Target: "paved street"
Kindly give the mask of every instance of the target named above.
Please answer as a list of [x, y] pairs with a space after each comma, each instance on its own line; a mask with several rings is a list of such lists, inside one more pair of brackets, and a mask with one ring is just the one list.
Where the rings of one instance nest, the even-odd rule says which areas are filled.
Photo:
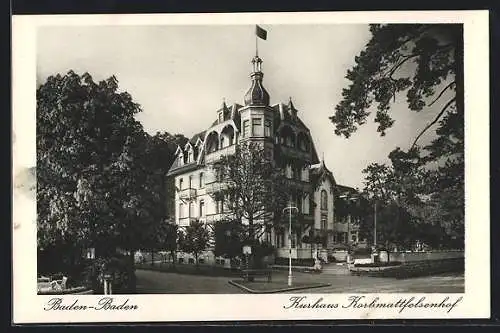
[[[293, 293], [416, 293], [430, 293], [434, 292], [447, 293], [459, 293], [464, 292], [464, 274], [446, 275], [399, 280], [387, 278], [381, 278], [352, 276], [332, 271], [316, 274], [293, 272], [294, 277], [297, 281], [327, 283], [332, 286], [322, 288], [294, 291]], [[244, 293], [244, 291], [229, 284], [229, 277], [213, 277], [160, 272], [145, 270], [137, 270], [137, 293]], [[273, 281], [287, 281], [287, 271], [276, 271], [273, 275]]]

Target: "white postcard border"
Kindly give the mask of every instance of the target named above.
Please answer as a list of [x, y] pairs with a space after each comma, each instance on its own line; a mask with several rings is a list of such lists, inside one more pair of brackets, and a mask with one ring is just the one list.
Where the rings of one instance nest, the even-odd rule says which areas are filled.
[[[322, 297], [324, 303], [341, 304], [339, 309], [284, 309], [290, 302], [290, 298], [299, 294], [246, 295], [113, 295], [118, 302], [129, 298], [128, 304], [136, 304], [139, 309], [128, 311], [44, 311], [47, 302], [52, 296], [36, 296], [36, 205], [23, 202], [13, 192], [13, 321], [17, 323], [128, 322], [181, 321], [336, 319], [381, 319], [444, 318], [487, 318], [490, 314], [489, 146], [489, 54], [488, 11], [435, 11], [425, 12], [260, 13], [218, 14], [94, 15], [62, 15], [14, 16], [12, 23], [12, 49], [13, 69], [12, 76], [13, 98], [13, 175], [30, 160], [34, 161], [35, 147], [36, 32], [38, 27], [46, 25], [118, 25], [253, 24], [335, 24], [358, 23], [464, 23], [465, 64], [466, 154], [466, 211], [465, 294], [364, 294], [366, 301], [378, 297], [380, 302], [395, 301], [400, 298], [425, 298], [429, 302], [440, 302], [447, 297], [454, 299], [462, 298], [453, 311], [419, 308], [407, 308], [401, 312], [397, 309], [359, 309], [341, 308], [353, 294], [302, 294], [310, 303]], [[76, 298], [81, 303], [95, 303], [103, 296], [95, 295], [83, 296], [63, 295], [64, 303], [72, 303]]]

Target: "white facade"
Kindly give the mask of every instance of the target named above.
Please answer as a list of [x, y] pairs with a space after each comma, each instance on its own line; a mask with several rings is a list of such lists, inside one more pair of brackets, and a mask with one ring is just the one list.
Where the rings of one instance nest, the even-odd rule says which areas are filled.
[[[230, 213], [222, 203], [215, 200], [211, 194], [218, 191], [224, 184], [217, 180], [210, 164], [219, 160], [222, 155], [233, 154], [237, 145], [245, 141], [259, 142], [265, 149], [267, 156], [283, 168], [287, 177], [300, 194], [293, 198], [294, 203], [300, 210], [304, 225], [302, 233], [291, 238], [294, 256], [298, 258], [310, 258], [313, 254], [310, 244], [302, 243], [304, 235], [321, 235], [325, 241], [318, 247], [326, 249], [333, 241], [334, 217], [334, 199], [336, 191], [335, 179], [324, 163], [319, 161], [310, 132], [299, 116], [291, 100], [287, 104], [281, 103], [270, 106], [268, 93], [262, 85], [263, 74], [260, 70], [261, 59], [256, 56], [252, 61], [255, 70], [251, 73], [252, 85], [244, 97], [244, 106], [236, 103], [230, 106], [225, 103], [214, 114], [215, 122], [204, 131], [196, 135], [183, 147], [178, 147], [176, 159], [167, 176], [174, 177], [177, 190], [175, 197], [175, 222], [180, 226], [187, 226], [192, 220], [199, 220], [209, 224], [221, 219]], [[288, 256], [289, 239], [287, 230], [273, 230], [268, 234], [264, 235], [265, 239], [273, 244], [277, 249], [277, 256]]]

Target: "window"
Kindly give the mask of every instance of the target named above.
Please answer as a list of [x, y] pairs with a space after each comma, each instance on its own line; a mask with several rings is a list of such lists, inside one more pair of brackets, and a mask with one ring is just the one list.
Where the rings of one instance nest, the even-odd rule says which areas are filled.
[[310, 199], [308, 194], [306, 194], [302, 204], [302, 210], [304, 214], [310, 214], [309, 207], [310, 203]]
[[216, 214], [220, 214], [221, 212], [221, 200], [219, 199], [217, 200], [216, 201]]
[[250, 136], [249, 129], [249, 120], [244, 120], [243, 123], [243, 137], [248, 137]]
[[188, 158], [187, 163], [190, 163], [194, 161], [194, 157], [193, 150], [190, 148], [188, 151]]
[[221, 111], [219, 114], [219, 121], [220, 123], [224, 121], [223, 117], [223, 113]]
[[179, 190], [183, 190], [183, 178], [180, 178], [179, 181]]
[[321, 217], [321, 228], [322, 230], [326, 230], [327, 228], [327, 216], [326, 214], [322, 214]]
[[301, 171], [301, 180], [307, 182], [309, 181], [309, 170], [307, 168], [303, 168]]
[[271, 120], [267, 120], [266, 118], [264, 125], [265, 125], [264, 130], [264, 136], [268, 137], [271, 136]]
[[216, 182], [221, 182], [223, 178], [222, 175], [222, 170], [220, 168], [216, 168], [218, 169], [215, 169], [215, 176]]
[[327, 210], [328, 208], [328, 195], [326, 191], [327, 190], [322, 190], [321, 193], [321, 209], [323, 210]]
[[303, 207], [302, 205], [303, 199], [301, 195], [298, 195], [297, 198], [296, 203], [296, 207], [300, 210], [298, 211], [303, 212], [302, 207]]
[[223, 197], [220, 201], [220, 212], [223, 213], [225, 212], [225, 201]]
[[261, 118], [257, 118], [252, 120], [252, 135], [255, 136], [261, 136], [263, 135], [262, 130], [262, 120]]
[[184, 216], [184, 208], [182, 203], [180, 204], [179, 205], [179, 218], [183, 218]]
[[199, 186], [201, 189], [204, 185], [204, 175], [202, 171], [199, 175]]
[[292, 167], [291, 165], [287, 165], [286, 167], [285, 174], [286, 178], [292, 178]]
[[199, 216], [201, 217], [205, 216], [205, 204], [203, 200], [202, 199], [199, 203]]
[[189, 187], [187, 188], [193, 188], [192, 184], [192, 180], [193, 178], [191, 174], [189, 177]]
[[280, 232], [276, 234], [276, 247], [283, 247], [285, 246], [285, 242], [284, 241], [285, 237], [284, 232]]
[[195, 215], [194, 206], [192, 202], [190, 202], [189, 205], [189, 217], [194, 217]]

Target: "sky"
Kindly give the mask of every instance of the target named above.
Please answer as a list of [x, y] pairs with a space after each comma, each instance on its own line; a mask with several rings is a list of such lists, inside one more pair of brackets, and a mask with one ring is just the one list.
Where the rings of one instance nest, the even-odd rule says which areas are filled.
[[[255, 25], [210, 25], [164, 26], [58, 26], [39, 28], [37, 38], [37, 84], [43, 83], [48, 76], [72, 70], [79, 74], [89, 72], [96, 81], [115, 75], [121, 90], [129, 92], [143, 110], [137, 118], [151, 135], [161, 130], [190, 136], [207, 128], [216, 118], [216, 111], [225, 99], [228, 105], [234, 103], [244, 104], [243, 97], [250, 85], [251, 60], [255, 53]], [[345, 78], [346, 71], [354, 65], [354, 58], [363, 49], [370, 37], [368, 25], [353, 24], [281, 25], [261, 25], [267, 32], [267, 40], [258, 41], [259, 56], [263, 59], [264, 85], [270, 95], [271, 105], [280, 102], [286, 103], [291, 96], [299, 115], [310, 129], [318, 154], [324, 157], [325, 162], [339, 184], [363, 188], [362, 170], [371, 162], [386, 163], [388, 153], [397, 147], [408, 148], [419, 132], [436, 114], [435, 109], [420, 113], [407, 110], [404, 96], [397, 99], [393, 107], [394, 125], [383, 138], [376, 131], [377, 125], [373, 121], [374, 114], [348, 139], [334, 134], [334, 126], [327, 117], [333, 115], [335, 106], [341, 99], [341, 91], [350, 83]]]

